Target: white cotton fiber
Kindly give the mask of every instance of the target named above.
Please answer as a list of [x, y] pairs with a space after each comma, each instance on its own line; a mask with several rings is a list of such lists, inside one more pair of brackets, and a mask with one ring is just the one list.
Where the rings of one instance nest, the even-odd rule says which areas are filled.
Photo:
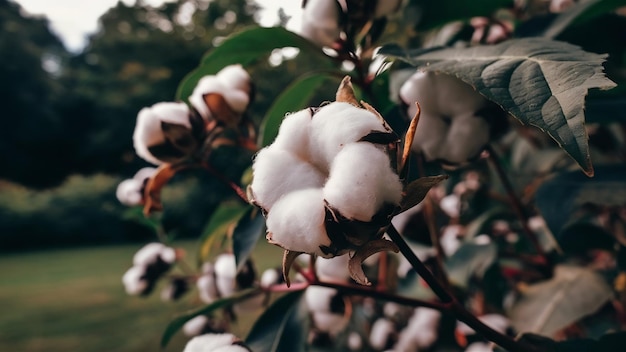
[[441, 317], [441, 313], [439, 311], [429, 308], [419, 307], [415, 309], [413, 316], [410, 319], [407, 326], [401, 331], [395, 350], [402, 351], [420, 350], [429, 348], [438, 339], [438, 328]]
[[140, 265], [149, 265], [155, 262], [162, 252], [166, 247], [164, 244], [157, 242], [153, 242], [146, 245], [136, 252], [133, 258], [133, 264], [137, 266]]
[[266, 223], [268, 234], [268, 241], [289, 249], [293, 251], [312, 253], [322, 256], [327, 256], [320, 249], [320, 245], [329, 246], [331, 242], [326, 233], [324, 222], [325, 214], [322, 191], [321, 189], [307, 189], [292, 192], [279, 200], [271, 209], [268, 214]]
[[350, 274], [348, 268], [348, 263], [350, 258], [347, 253], [343, 255], [330, 258], [318, 258], [315, 263], [316, 272], [319, 279], [326, 281], [332, 281], [347, 282], [350, 277]]
[[222, 334], [212, 334], [205, 334], [192, 338], [186, 345], [183, 352], [214, 352], [218, 348], [231, 345], [238, 340], [234, 335], [226, 333]]
[[201, 78], [191, 94], [188, 99], [191, 105], [199, 112], [201, 116], [205, 121], [214, 118], [211, 112], [207, 106], [204, 100], [204, 95], [211, 93], [218, 93], [222, 94], [226, 89], [223, 83], [217, 77], [213, 75], [209, 75]]
[[302, 17], [301, 28], [299, 34], [313, 42], [319, 46], [331, 46], [339, 37], [341, 31], [339, 27], [339, 9], [336, 0], [309, 0], [302, 13]]
[[297, 190], [311, 188], [322, 188], [326, 178], [323, 174], [310, 164], [300, 159], [287, 151], [271, 146], [260, 151], [255, 158], [253, 166], [253, 180], [251, 186], [257, 203], [266, 209], [271, 209], [278, 199], [286, 194]]
[[476, 342], [471, 344], [466, 348], [464, 352], [492, 352], [493, 350], [492, 346], [490, 343], [480, 342]]
[[332, 336], [335, 336], [345, 329], [349, 321], [343, 314], [340, 314], [328, 312], [323, 312], [313, 311], [311, 315], [313, 323], [318, 330], [324, 332], [328, 333]]
[[345, 217], [362, 221], [370, 221], [373, 215], [378, 212], [384, 203], [389, 203], [398, 205], [402, 196], [402, 185], [397, 174], [391, 169], [389, 159], [386, 153], [373, 144], [365, 142], [347, 144], [337, 155], [333, 161], [329, 177], [324, 188], [324, 199], [333, 207], [337, 209]]
[[383, 318], [379, 318], [373, 323], [371, 331], [369, 340], [372, 347], [377, 350], [384, 350], [391, 335], [394, 334], [395, 330], [394, 324], [389, 319]]
[[381, 120], [371, 112], [344, 102], [334, 102], [319, 109], [313, 116], [311, 123], [310, 148], [313, 163], [314, 163], [323, 170], [329, 168], [332, 161], [342, 148], [349, 143], [358, 141], [373, 131], [387, 131]]
[[338, 294], [337, 290], [332, 288], [317, 286], [309, 286], [305, 292], [305, 300], [307, 307], [310, 312], [330, 312], [330, 307], [332, 298]]
[[185, 323], [182, 328], [183, 332], [186, 336], [192, 337], [201, 334], [204, 329], [207, 325], [209, 321], [208, 317], [204, 315], [198, 315]]
[[126, 179], [119, 184], [116, 190], [116, 196], [119, 201], [123, 204], [129, 206], [133, 206], [140, 205], [142, 201], [143, 197], [141, 191], [143, 184], [141, 181], [134, 179]]
[[311, 111], [308, 108], [300, 111], [286, 115], [281, 124], [278, 135], [272, 144], [272, 148], [284, 150], [289, 152], [306, 161], [310, 160], [309, 143], [309, 137], [312, 119]]
[[131, 295], [138, 295], [142, 293], [146, 288], [148, 284], [147, 281], [141, 278], [145, 273], [145, 266], [133, 266], [124, 273], [122, 280], [126, 292]]
[[260, 286], [265, 289], [277, 284], [281, 281], [281, 277], [282, 275], [280, 271], [274, 268], [270, 268], [270, 269], [265, 270], [261, 276], [260, 282]]
[[216, 258], [214, 267], [216, 280], [217, 289], [221, 297], [228, 297], [234, 294], [236, 290], [236, 279], [237, 271], [235, 257], [232, 253], [223, 253]]
[[196, 283], [200, 300], [204, 303], [210, 304], [219, 298], [215, 277], [211, 274], [206, 274], [208, 275], [203, 275], [199, 277]]
[[245, 93], [250, 93], [250, 77], [247, 71], [239, 63], [234, 65], [229, 65], [225, 67], [218, 72], [216, 76], [225, 86], [231, 90], [236, 90], [241, 91]]

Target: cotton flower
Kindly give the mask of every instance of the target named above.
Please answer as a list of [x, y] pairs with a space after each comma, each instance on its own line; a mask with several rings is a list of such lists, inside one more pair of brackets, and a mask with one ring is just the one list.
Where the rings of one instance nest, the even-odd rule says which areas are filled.
[[428, 160], [439, 160], [449, 164], [460, 164], [477, 157], [490, 141], [492, 132], [492, 124], [496, 127], [496, 120], [505, 121], [504, 111], [495, 107], [469, 85], [453, 76], [428, 72], [417, 72], [403, 84], [400, 90], [400, 97], [403, 102], [408, 105], [408, 115], [412, 117], [416, 110], [414, 103], [419, 100], [421, 108], [421, 114], [412, 149], [417, 152], [422, 152]]
[[215, 334], [214, 333], [197, 336], [191, 339], [186, 345], [183, 352], [250, 352], [250, 349], [243, 344], [240, 339], [233, 335], [228, 333], [220, 334]]
[[210, 75], [202, 77], [198, 82], [192, 93], [189, 97], [189, 102], [198, 112], [203, 119], [207, 122], [214, 120], [225, 122], [231, 118], [231, 116], [221, 116], [225, 113], [224, 106], [209, 106], [205, 98], [212, 93], [222, 97], [230, 111], [227, 115], [233, 114], [240, 115], [246, 110], [250, 102], [251, 84], [249, 75], [241, 65], [230, 65], [225, 67], [215, 75]]
[[187, 105], [183, 103], [167, 102], [162, 102], [140, 110], [133, 136], [133, 143], [137, 155], [149, 162], [158, 165], [166, 162], [170, 163], [182, 160], [190, 155], [196, 147], [197, 141], [194, 134], [196, 127], [192, 127], [192, 121], [193, 117]]
[[319, 46], [332, 46], [339, 37], [342, 30], [339, 25], [341, 9], [336, 0], [308, 0], [302, 12], [302, 22], [299, 34]]

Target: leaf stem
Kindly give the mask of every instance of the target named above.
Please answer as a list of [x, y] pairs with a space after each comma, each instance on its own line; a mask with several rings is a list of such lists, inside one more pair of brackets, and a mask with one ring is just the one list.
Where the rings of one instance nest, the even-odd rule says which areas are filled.
[[521, 341], [516, 341], [512, 338], [499, 332], [484, 324], [464, 307], [437, 279], [431, 272], [419, 259], [413, 252], [392, 224], [387, 230], [387, 234], [398, 246], [401, 252], [409, 262], [413, 268], [426, 282], [434, 292], [457, 318], [484, 336], [484, 337], [511, 352], [545, 352], [540, 348]]
[[489, 160], [496, 172], [508, 196], [514, 212], [521, 224], [523, 230], [529, 240], [537, 253], [540, 257], [541, 264], [547, 265], [549, 262], [539, 242], [537, 235], [530, 228], [528, 224], [529, 216], [520, 200], [516, 195], [511, 182], [502, 166], [498, 155], [494, 148], [489, 144], [486, 148]]

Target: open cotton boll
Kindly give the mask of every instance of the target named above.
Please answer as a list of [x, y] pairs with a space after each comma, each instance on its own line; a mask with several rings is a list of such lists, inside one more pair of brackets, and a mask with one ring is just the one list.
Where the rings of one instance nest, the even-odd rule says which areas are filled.
[[183, 352], [215, 352], [218, 348], [226, 346], [230, 346], [239, 341], [237, 337], [231, 334], [226, 333], [222, 334], [204, 334], [193, 338], [187, 343]]
[[206, 122], [214, 117], [205, 102], [204, 95], [211, 93], [217, 93], [222, 94], [226, 89], [226, 88], [220, 79], [213, 75], [205, 76], [200, 79], [188, 99], [191, 104]]
[[249, 104], [250, 100], [249, 94], [245, 92], [240, 90], [231, 89], [223, 92], [222, 91], [222, 95], [229, 106], [233, 111], [240, 114], [244, 112]]
[[304, 161], [287, 151], [277, 148], [272, 145], [260, 151], [255, 158], [253, 166], [253, 179], [251, 186], [257, 204], [267, 210], [271, 209], [274, 205], [282, 196], [294, 191], [309, 188], [321, 188], [325, 181], [326, 177], [312, 165]]
[[332, 164], [329, 177], [324, 188], [324, 199], [333, 207], [339, 210], [342, 215], [350, 219], [355, 219], [361, 221], [370, 221], [373, 215], [377, 213], [385, 203], [399, 205], [402, 195], [402, 184], [397, 174], [390, 167], [390, 163], [388, 155], [373, 144], [364, 142], [346, 144], [335, 158]]
[[392, 346], [393, 335], [395, 332], [395, 328], [393, 322], [385, 318], [379, 318], [373, 323], [371, 331], [369, 340], [372, 347], [377, 350], [384, 350]]
[[143, 197], [141, 191], [143, 186], [143, 182], [135, 179], [126, 179], [119, 184], [116, 190], [116, 196], [119, 201], [123, 204], [127, 206], [134, 206], [142, 204]]
[[157, 165], [163, 163], [153, 155], [148, 148], [161, 144], [165, 141], [165, 136], [163, 132], [161, 122], [180, 125], [191, 129], [191, 124], [189, 118], [189, 109], [187, 105], [183, 103], [165, 102], [160, 102], [152, 106], [141, 109], [137, 116], [137, 120], [133, 136], [133, 144], [137, 155], [149, 162]]
[[219, 294], [218, 291], [215, 277], [211, 274], [207, 274], [198, 278], [196, 285], [198, 289], [200, 300], [204, 303], [210, 304], [219, 298]]
[[484, 118], [473, 115], [473, 111], [456, 117], [454, 123], [451, 124], [446, 138], [446, 148], [440, 151], [439, 158], [454, 163], [462, 163], [473, 157], [478, 156], [490, 139], [490, 125]]
[[145, 167], [138, 170], [133, 177], [133, 179], [143, 182], [147, 179], [150, 178], [156, 173], [157, 169], [153, 167]]
[[214, 268], [215, 268], [216, 287], [221, 297], [228, 297], [234, 294], [236, 290], [236, 279], [237, 269], [234, 255], [230, 253], [224, 253], [219, 255], [216, 259]]
[[467, 347], [464, 352], [492, 352], [493, 350], [492, 345], [489, 343], [480, 342], [477, 342], [473, 343], [468, 346]]
[[241, 91], [248, 94], [250, 93], [250, 77], [247, 71], [239, 64], [235, 64], [233, 65], [229, 65], [221, 69], [216, 75], [219, 80], [228, 88]]
[[348, 268], [348, 263], [350, 258], [348, 254], [343, 255], [330, 258], [318, 258], [315, 263], [316, 272], [319, 279], [327, 281], [337, 281], [346, 282], [350, 278], [350, 274]]
[[141, 266], [133, 266], [125, 272], [122, 278], [123, 283], [126, 291], [129, 295], [140, 295], [145, 291], [148, 286], [147, 280], [143, 279], [145, 272], [145, 267]]
[[299, 34], [313, 42], [319, 46], [332, 46], [335, 41], [339, 38], [341, 31], [339, 25], [339, 14], [340, 10], [339, 6], [335, 0], [308, 0], [302, 14], [302, 22]]
[[334, 313], [328, 312], [318, 312], [316, 311], [311, 313], [312, 320], [314, 325], [319, 331], [328, 333], [332, 336], [335, 336], [341, 332], [345, 329], [348, 323], [348, 319], [345, 318], [343, 314]]
[[346, 144], [358, 141], [373, 131], [389, 132], [378, 117], [374, 113], [345, 102], [334, 102], [320, 108], [313, 116], [311, 123], [310, 148], [313, 163], [314, 163], [323, 170], [327, 170], [333, 160]]
[[429, 308], [419, 307], [415, 309], [413, 316], [410, 319], [408, 324], [401, 332], [394, 350], [403, 351], [419, 350], [428, 348], [438, 339], [438, 329], [441, 316], [441, 312]]
[[183, 332], [186, 336], [193, 337], [201, 334], [209, 323], [209, 318], [204, 315], [198, 315], [185, 323], [182, 328]]
[[267, 238], [270, 243], [277, 244], [286, 249], [293, 251], [318, 254], [317, 255], [323, 257], [328, 256], [321, 251], [320, 246], [329, 246], [331, 242], [327, 235], [324, 222], [325, 216], [325, 212], [323, 200], [323, 194], [321, 189], [306, 189], [292, 192], [286, 195], [274, 204], [267, 216], [266, 224], [268, 233]]
[[151, 264], [155, 262], [160, 258], [165, 262], [169, 264], [173, 264], [176, 259], [176, 253], [174, 249], [170, 247], [168, 247], [161, 243], [153, 242], [146, 245], [136, 252], [133, 258], [133, 265], [147, 265]]
[[272, 144], [272, 148], [281, 149], [292, 153], [303, 160], [310, 160], [309, 145], [309, 137], [312, 118], [311, 111], [310, 109], [305, 109], [294, 113], [288, 114], [285, 116], [280, 126], [279, 133]]

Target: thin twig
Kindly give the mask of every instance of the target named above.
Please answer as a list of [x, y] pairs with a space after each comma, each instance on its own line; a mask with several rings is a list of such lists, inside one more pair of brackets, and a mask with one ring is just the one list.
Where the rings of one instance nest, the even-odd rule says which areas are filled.
[[511, 352], [545, 352], [541, 348], [534, 346], [522, 341], [516, 341], [510, 337], [499, 332], [484, 324], [464, 307], [435, 277], [413, 252], [392, 224], [386, 231], [392, 241], [396, 243], [404, 257], [409, 261], [413, 268], [430, 287], [443, 303], [447, 305], [449, 309], [457, 318], [482, 335], [487, 339], [497, 344]]
[[522, 203], [516, 195], [512, 184], [505, 171], [501, 166], [499, 156], [492, 146], [488, 145], [486, 149], [489, 155], [488, 157], [496, 172], [509, 198], [513, 210], [521, 224], [523, 230], [529, 240], [537, 253], [540, 257], [543, 265], [548, 264], [547, 257], [540, 244], [537, 236], [535, 232], [531, 230], [528, 224], [529, 217]]

